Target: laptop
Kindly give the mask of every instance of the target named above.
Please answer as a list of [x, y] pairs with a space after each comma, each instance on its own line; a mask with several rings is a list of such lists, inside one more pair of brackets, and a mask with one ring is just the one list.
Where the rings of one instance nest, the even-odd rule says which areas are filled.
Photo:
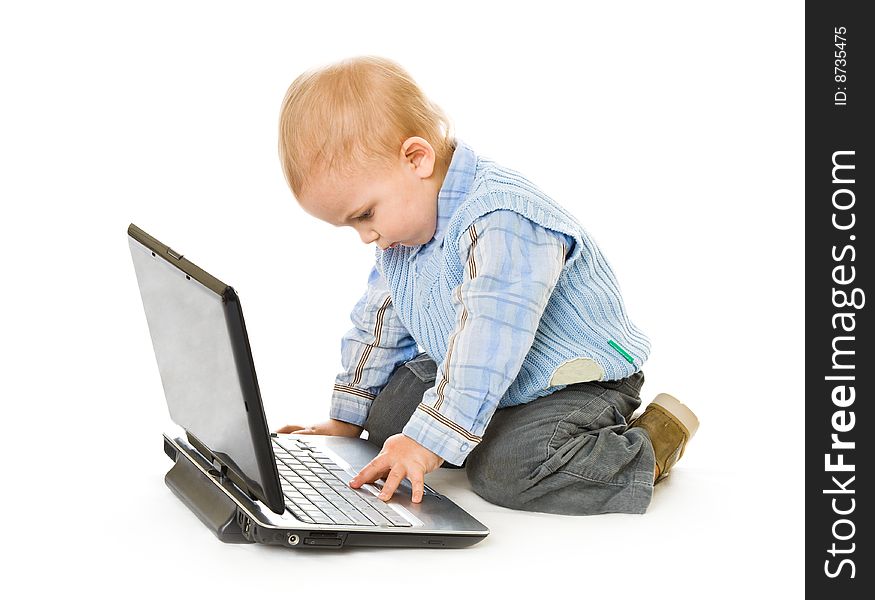
[[269, 433], [240, 302], [236, 291], [133, 224], [128, 227], [129, 245], [168, 408], [177, 431], [164, 434], [164, 450], [175, 463], [165, 477], [166, 484], [222, 541], [234, 543], [261, 543], [296, 548], [338, 548], [348, 546], [433, 547], [467, 547], [480, 541], [490, 533], [485, 526], [449, 499], [426, 484], [421, 503], [412, 503], [410, 484], [406, 479], [388, 503], [378, 498], [382, 480], [355, 490], [347, 484], [381, 450], [362, 438]]

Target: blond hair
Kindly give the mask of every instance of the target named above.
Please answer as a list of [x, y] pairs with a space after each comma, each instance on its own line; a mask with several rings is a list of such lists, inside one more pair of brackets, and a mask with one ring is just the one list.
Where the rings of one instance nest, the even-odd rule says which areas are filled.
[[295, 79], [286, 93], [281, 110], [279, 128], [279, 155], [287, 182], [296, 197], [307, 186], [308, 177], [316, 172], [334, 174], [350, 174], [360, 169], [380, 164], [389, 164], [398, 156], [403, 140], [413, 136], [423, 137], [435, 148], [438, 164], [448, 164], [453, 151], [450, 122], [441, 109], [427, 98], [409, 74], [395, 62], [379, 57], [365, 56], [348, 59], [303, 73]]

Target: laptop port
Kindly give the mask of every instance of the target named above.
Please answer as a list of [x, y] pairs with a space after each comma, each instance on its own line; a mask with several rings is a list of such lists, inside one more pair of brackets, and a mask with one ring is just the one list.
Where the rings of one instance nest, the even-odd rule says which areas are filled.
[[293, 534], [289, 535], [288, 540], [289, 545], [294, 546], [299, 544], [300, 540], [299, 536], [295, 535], [296, 534]]
[[304, 544], [312, 546], [341, 546], [342, 540], [338, 538], [325, 538], [321, 537], [313, 538], [308, 537], [304, 539]]
[[308, 533], [308, 536], [303, 538], [303, 544], [310, 546], [332, 546], [337, 547], [342, 546], [343, 540], [337, 533], [328, 531], [326, 532], [313, 531]]

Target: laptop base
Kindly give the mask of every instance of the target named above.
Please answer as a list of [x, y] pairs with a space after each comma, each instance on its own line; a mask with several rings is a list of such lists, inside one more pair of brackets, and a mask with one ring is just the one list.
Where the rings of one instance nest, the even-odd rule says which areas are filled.
[[181, 455], [165, 440], [165, 452], [175, 463], [165, 476], [165, 483], [171, 490], [201, 521], [221, 541], [227, 543], [255, 543], [247, 538], [239, 522], [236, 504], [225, 494], [189, 460]]
[[[260, 523], [268, 513], [255, 511], [256, 505], [244, 506], [248, 501], [239, 496], [239, 490], [229, 495], [228, 491], [236, 488], [229, 482], [216, 479], [211, 467], [182, 439], [164, 434], [164, 451], [175, 463], [165, 476], [166, 485], [200, 520], [221, 541], [227, 543], [253, 543], [275, 545], [291, 548], [305, 548], [336, 549], [355, 546], [411, 548], [464, 548], [476, 544], [488, 534], [488, 530], [475, 532], [469, 535], [424, 533], [389, 531], [345, 531], [297, 522], [285, 526]], [[352, 441], [345, 438], [333, 441], [340, 443]]]

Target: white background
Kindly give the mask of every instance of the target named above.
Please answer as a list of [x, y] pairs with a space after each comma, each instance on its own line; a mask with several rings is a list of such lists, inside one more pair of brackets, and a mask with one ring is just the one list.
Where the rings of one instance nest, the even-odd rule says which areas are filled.
[[[482, 2], [334, 3], [148, 2], [4, 3], [0, 11], [0, 245], [2, 249], [3, 489], [6, 572], [25, 593], [89, 591], [93, 597], [199, 592], [223, 598], [246, 592], [336, 596], [341, 592], [444, 597], [488, 594], [638, 595], [655, 598], [801, 597], [803, 581], [803, 3], [769, 2], [486, 3]], [[702, 427], [670, 479], [658, 487], [646, 516], [569, 517], [516, 512], [488, 505], [469, 490], [463, 472], [437, 472], [429, 480], [490, 526], [491, 536], [468, 551], [361, 549], [325, 554], [220, 544], [165, 487], [161, 435], [169, 420], [126, 241], [125, 228], [132, 221], [237, 289], [242, 299], [270, 427], [325, 418], [349, 311], [363, 290], [373, 253], [352, 230], [337, 230], [302, 213], [284, 184], [276, 153], [277, 116], [286, 87], [304, 69], [367, 52], [398, 60], [453, 120], [457, 134], [480, 153], [522, 172], [572, 211], [600, 244], [617, 274], [632, 318], [654, 343], [642, 397], [671, 391], [700, 415]]]

